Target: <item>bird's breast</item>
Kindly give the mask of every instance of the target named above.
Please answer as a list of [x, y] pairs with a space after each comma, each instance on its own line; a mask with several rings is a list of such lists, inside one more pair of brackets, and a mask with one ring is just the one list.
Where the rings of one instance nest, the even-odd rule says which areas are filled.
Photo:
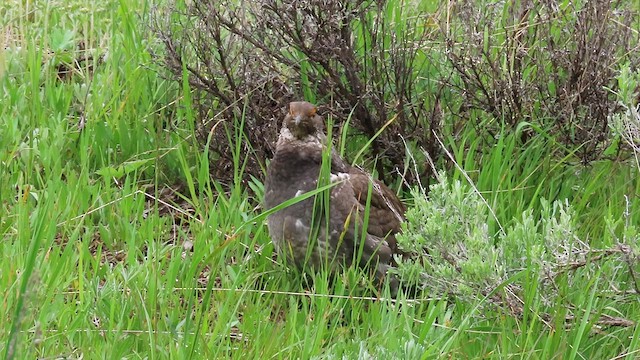
[[284, 154], [276, 154], [269, 167], [265, 184], [265, 205], [270, 208], [275, 206], [291, 198], [293, 198], [316, 188], [320, 168], [319, 164], [315, 164], [297, 156], [281, 156]]

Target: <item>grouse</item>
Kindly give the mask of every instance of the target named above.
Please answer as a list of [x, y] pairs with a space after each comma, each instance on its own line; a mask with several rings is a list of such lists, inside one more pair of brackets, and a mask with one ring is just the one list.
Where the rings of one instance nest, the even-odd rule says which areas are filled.
[[[275, 154], [267, 169], [264, 203], [266, 209], [272, 209], [286, 201], [297, 197], [304, 198], [303, 194], [311, 192], [315, 194], [288, 206], [283, 206], [266, 217], [268, 230], [276, 251], [287, 259], [288, 264], [294, 264], [301, 269], [327, 266], [333, 272], [344, 266], [354, 265], [375, 270], [376, 280], [381, 281], [387, 276], [387, 271], [394, 263], [393, 254], [400, 254], [395, 237], [404, 218], [405, 208], [393, 191], [366, 172], [357, 167], [349, 165], [332, 149], [324, 131], [324, 121], [317, 113], [317, 109], [313, 104], [302, 101], [289, 103], [289, 111], [284, 120], [276, 146]], [[326, 165], [330, 160], [330, 171], [324, 184], [319, 180], [323, 166], [323, 152]], [[328, 204], [321, 205], [322, 191], [316, 190], [324, 185], [328, 188]], [[395, 293], [398, 287], [398, 279], [389, 276], [390, 290]]]

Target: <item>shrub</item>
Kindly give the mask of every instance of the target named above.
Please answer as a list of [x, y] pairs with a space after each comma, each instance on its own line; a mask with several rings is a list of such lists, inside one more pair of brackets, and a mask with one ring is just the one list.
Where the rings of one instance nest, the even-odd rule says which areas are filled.
[[[416, 285], [432, 297], [453, 298], [463, 302], [475, 303], [488, 297], [490, 304], [509, 309], [513, 315], [520, 315], [525, 311], [522, 299], [534, 297], [547, 308], [559, 303], [569, 306], [572, 298], [566, 294], [587, 293], [589, 286], [597, 286], [598, 293], [607, 293], [621, 298], [631, 296], [638, 291], [640, 264], [640, 234], [634, 226], [627, 224], [624, 239], [613, 238], [608, 247], [595, 248], [576, 235], [574, 215], [568, 203], [560, 201], [550, 203], [543, 200], [540, 218], [534, 218], [532, 211], [527, 211], [509, 227], [495, 236], [487, 232], [489, 212], [487, 205], [477, 192], [457, 181], [452, 183], [441, 173], [441, 181], [431, 187], [428, 199], [421, 189], [413, 189], [415, 204], [407, 211], [402, 233], [397, 236], [399, 247], [415, 255], [409, 259], [397, 258], [399, 265], [395, 271], [405, 283]], [[508, 280], [513, 276], [522, 272], [526, 275], [515, 281]]]
[[[615, 94], [618, 90], [617, 74], [622, 64], [628, 63], [637, 70], [639, 55], [637, 31], [633, 30], [633, 20], [637, 13], [628, 1], [587, 1], [563, 2], [526, 0], [514, 2], [489, 3], [483, 1], [456, 3], [451, 29], [446, 34], [448, 60], [456, 76], [452, 76], [448, 83], [463, 98], [461, 108], [451, 110], [463, 119], [472, 120], [482, 113], [484, 122], [476, 121], [471, 123], [493, 136], [503, 123], [512, 128], [522, 123], [531, 123], [549, 134], [569, 152], [575, 152], [584, 163], [600, 158], [612, 139], [609, 133], [609, 116], [622, 111]], [[525, 142], [533, 132], [523, 132]]]
[[[457, 1], [438, 4], [422, 0], [408, 5], [394, 1], [294, 1], [263, 0], [247, 3], [208, 0], [170, 2], [168, 8], [156, 9], [154, 30], [164, 46], [155, 56], [175, 80], [187, 82], [194, 95], [197, 137], [204, 147], [211, 132], [209, 147], [217, 164], [216, 179], [231, 179], [234, 159], [228, 144], [242, 142], [247, 163], [246, 174], [258, 177], [266, 159], [270, 158], [287, 102], [301, 98], [324, 105], [320, 111], [334, 116], [334, 123], [353, 137], [346, 147], [363, 146], [370, 138], [369, 159], [377, 158], [376, 169], [383, 180], [392, 172], [404, 168], [404, 178], [411, 184], [416, 177], [434, 175], [420, 149], [438, 163], [441, 148], [434, 136], [441, 133], [450, 141], [458, 140], [463, 129], [473, 128], [489, 147], [500, 132], [518, 132], [524, 144], [538, 132], [548, 138], [567, 155], [577, 155], [583, 164], [604, 157], [612, 142], [610, 118], [624, 111], [615, 94], [619, 89], [616, 77], [623, 63], [635, 71], [639, 64], [637, 10], [629, 0], [556, 2], [550, 1]], [[407, 152], [418, 158], [416, 167], [407, 165]], [[244, 119], [241, 135], [232, 130], [239, 125], [237, 119]]]
[[[408, 12], [415, 11], [391, 1], [306, 1], [286, 2], [267, 0], [250, 2], [216, 1], [208, 0], [173, 5], [165, 11], [156, 11], [156, 33], [160, 36], [165, 50], [155, 56], [177, 81], [186, 78], [196, 94], [194, 104], [199, 111], [199, 138], [205, 144], [209, 131], [215, 133], [209, 149], [219, 156], [221, 165], [232, 162], [227, 144], [239, 141], [227, 135], [236, 118], [245, 118], [244, 146], [255, 150], [255, 156], [251, 156], [247, 174], [257, 176], [265, 159], [271, 157], [280, 122], [288, 102], [301, 99], [329, 105], [321, 112], [335, 115], [335, 124], [355, 130], [354, 135], [363, 134], [366, 140], [374, 139], [370, 146], [371, 155], [380, 158], [377, 170], [382, 178], [393, 169], [402, 167], [405, 154], [404, 139], [416, 134], [431, 136], [420, 121], [429, 116], [429, 96], [424, 94], [423, 84], [430, 81], [420, 72], [427, 62], [419, 55], [429, 47], [426, 41], [429, 35], [420, 24], [421, 19]], [[438, 123], [433, 121], [430, 126], [436, 130]]]

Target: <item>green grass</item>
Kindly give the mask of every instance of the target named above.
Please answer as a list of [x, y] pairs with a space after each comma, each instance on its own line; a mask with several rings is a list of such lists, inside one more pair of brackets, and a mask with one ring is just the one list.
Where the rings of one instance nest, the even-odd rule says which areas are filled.
[[[211, 160], [193, 139], [194, 118], [187, 85], [165, 81], [153, 64], [149, 51], [154, 44], [146, 27], [150, 5], [143, 0], [26, 2], [12, 0], [0, 13], [4, 27], [0, 52], [0, 257], [0, 352], [4, 358], [343, 358], [370, 357], [387, 358], [611, 358], [626, 354], [629, 360], [640, 355], [640, 326], [594, 329], [595, 315], [612, 309], [626, 319], [640, 319], [640, 305], [637, 296], [621, 304], [595, 291], [597, 284], [585, 282], [583, 289], [563, 289], [572, 304], [585, 311], [568, 327], [563, 322], [566, 309], [552, 303], [554, 330], [538, 316], [548, 308], [537, 302], [535, 281], [525, 282], [527, 312], [519, 319], [500, 312], [485, 312], [483, 300], [474, 304], [434, 298], [390, 301], [373, 299], [361, 272], [352, 269], [334, 282], [325, 274], [315, 275], [312, 288], [272, 257], [273, 248], [260, 215], [261, 180], [246, 188], [240, 181], [246, 155], [239, 143], [234, 145], [236, 182], [230, 186], [209, 179]], [[636, 168], [624, 162], [602, 161], [585, 168], [544, 149], [553, 146], [541, 135], [534, 146], [519, 147], [514, 137], [502, 136], [489, 153], [479, 154], [477, 140], [470, 129], [462, 139], [444, 139], [457, 163], [468, 173], [505, 227], [525, 209], [540, 213], [540, 198], [569, 199], [581, 223], [580, 233], [595, 246], [608, 245], [624, 235], [625, 224], [640, 224], [640, 180]], [[86, 52], [92, 55], [67, 81], [56, 79], [56, 65], [71, 62]], [[174, 193], [162, 191], [164, 184], [185, 184]], [[461, 170], [451, 169], [453, 179], [463, 179]], [[181, 211], [172, 210], [164, 203], [170, 199]], [[526, 269], [516, 277], [527, 278]], [[83, 41], [84, 52], [76, 47]]]

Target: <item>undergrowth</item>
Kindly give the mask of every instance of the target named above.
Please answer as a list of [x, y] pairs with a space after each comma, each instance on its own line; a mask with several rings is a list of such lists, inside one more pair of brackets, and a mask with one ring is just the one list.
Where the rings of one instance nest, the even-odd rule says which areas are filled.
[[[635, 358], [640, 351], [640, 306], [637, 285], [637, 227], [640, 222], [638, 162], [637, 71], [631, 62], [614, 69], [618, 87], [611, 90], [624, 110], [612, 115], [602, 157], [587, 164], [546, 129], [531, 121], [487, 135], [478, 124], [500, 124], [500, 118], [473, 111], [466, 123], [447, 116], [461, 105], [451, 94], [415, 107], [418, 118], [435, 123], [420, 128], [437, 130], [426, 144], [385, 134], [382, 141], [394, 140], [395, 156], [403, 159], [396, 172], [427, 186], [430, 155], [436, 168], [446, 171], [447, 184], [434, 182], [434, 195], [402, 194], [418, 216], [422, 208], [447, 210], [407, 226], [426, 225], [433, 242], [468, 251], [459, 272], [437, 258], [438, 280], [414, 298], [384, 299], [369, 290], [366, 274], [351, 268], [336, 280], [322, 272], [313, 275], [312, 287], [274, 256], [261, 208], [263, 165], [251, 161], [257, 153], [250, 140], [268, 133], [252, 133], [253, 111], [242, 111], [249, 94], [239, 96], [241, 106], [231, 116], [205, 111], [196, 103], [219, 105], [195, 91], [188, 68], [170, 75], [153, 60], [163, 46], [149, 29], [152, 3], [142, 0], [87, 2], [73, 0], [40, 2], [10, 1], [0, 9], [0, 218], [0, 293], [0, 352], [4, 358], [351, 358], [355, 357], [420, 358], [532, 357], [537, 358]], [[375, 163], [361, 127], [348, 125], [351, 105], [342, 105], [334, 118], [340, 124], [341, 152], [370, 164]], [[426, 34], [432, 35], [448, 12], [424, 2]], [[375, 114], [388, 111], [378, 124], [385, 124], [397, 114], [392, 102], [382, 96]], [[400, 21], [407, 13], [392, 11], [400, 2], [381, 8], [380, 16], [391, 16], [404, 35]], [[429, 66], [411, 76], [432, 78], [434, 68]], [[273, 110], [269, 129], [277, 129], [280, 114]], [[413, 95], [438, 90], [431, 81]], [[208, 152], [211, 143], [225, 148], [225, 153]], [[386, 174], [398, 188], [404, 177]], [[433, 51], [433, 56], [445, 64], [444, 54]], [[308, 94], [310, 88], [300, 87], [295, 94]], [[209, 130], [224, 130], [224, 138]], [[637, 21], [629, 26], [637, 34]], [[428, 223], [438, 218], [440, 227]]]
[[[530, 209], [525, 211], [494, 237], [488, 233], [487, 220], [491, 216], [486, 202], [481, 195], [459, 181], [450, 182], [443, 173], [440, 182], [431, 186], [428, 199], [423, 189], [413, 190], [414, 206], [407, 211], [403, 232], [396, 237], [401, 248], [415, 255], [410, 259], [397, 258], [399, 265], [396, 271], [405, 281], [421, 288], [432, 296], [443, 298], [449, 297], [472, 304], [485, 301], [519, 318], [525, 312], [531, 312], [551, 323], [553, 308], [559, 307], [567, 310], [563, 315], [569, 322], [577, 317], [573, 309], [584, 311], [583, 307], [575, 306], [570, 299], [582, 296], [589, 287], [599, 294], [606, 294], [598, 309], [592, 309], [592, 323], [602, 322], [610, 326], [614, 320], [633, 325], [631, 320], [618, 317], [626, 311], [616, 305], [633, 302], [636, 292], [640, 287], [638, 276], [640, 269], [640, 236], [635, 226], [625, 223], [620, 239], [613, 232], [603, 239], [582, 240], [577, 234], [575, 213], [566, 200], [550, 202], [541, 199], [541, 213], [535, 217]], [[611, 230], [611, 219], [603, 219]]]

